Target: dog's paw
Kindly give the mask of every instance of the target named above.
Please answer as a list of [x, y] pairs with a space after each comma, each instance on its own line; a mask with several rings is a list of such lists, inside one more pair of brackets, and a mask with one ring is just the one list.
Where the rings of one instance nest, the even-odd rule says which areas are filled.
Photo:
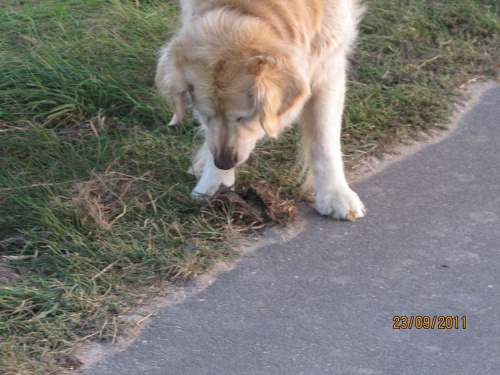
[[198, 186], [193, 189], [191, 193], [192, 198], [200, 199], [207, 198], [212, 196], [216, 193], [220, 186], [213, 185], [211, 186], [203, 186], [203, 188], [198, 187]]
[[214, 194], [206, 194], [196, 191], [198, 190], [193, 189], [190, 194], [192, 198], [196, 199], [197, 200], [201, 200], [207, 198], [208, 198]]
[[335, 219], [353, 221], [364, 216], [365, 216], [366, 211], [364, 206], [357, 194], [349, 188], [341, 190], [333, 190], [325, 193], [317, 194], [315, 206], [318, 213], [322, 215], [329, 216]]
[[219, 170], [214, 167], [204, 171], [201, 178], [192, 192], [191, 195], [196, 198], [204, 198], [212, 196], [222, 187], [233, 187], [235, 182], [235, 176], [234, 169], [226, 171]]
[[216, 184], [200, 186], [196, 186], [191, 193], [191, 196], [196, 199], [199, 199], [208, 198], [215, 195], [220, 189], [230, 189], [234, 188], [232, 186], [228, 186], [223, 183], [221, 183], [217, 185]]

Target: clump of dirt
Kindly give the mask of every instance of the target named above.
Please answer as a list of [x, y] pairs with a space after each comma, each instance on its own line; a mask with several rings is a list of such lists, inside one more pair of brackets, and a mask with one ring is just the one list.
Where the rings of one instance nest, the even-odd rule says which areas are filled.
[[260, 227], [273, 224], [285, 224], [291, 221], [296, 217], [297, 209], [293, 201], [284, 199], [278, 194], [271, 191], [268, 187], [256, 184], [252, 184], [248, 188], [237, 190], [233, 190], [226, 187], [221, 187], [214, 196], [208, 200], [208, 206], [214, 212], [231, 212], [233, 220], [238, 224], [255, 227], [260, 225]]
[[[40, 358], [42, 362], [58, 366], [63, 369], [71, 370], [75, 370], [81, 367], [84, 364], [78, 358], [73, 355], [64, 353], [44, 353]], [[62, 370], [57, 373], [65, 374], [70, 373]]]
[[79, 359], [74, 356], [68, 354], [60, 353], [59, 353], [54, 356], [56, 364], [61, 367], [72, 370], [77, 369], [83, 365], [83, 364]]

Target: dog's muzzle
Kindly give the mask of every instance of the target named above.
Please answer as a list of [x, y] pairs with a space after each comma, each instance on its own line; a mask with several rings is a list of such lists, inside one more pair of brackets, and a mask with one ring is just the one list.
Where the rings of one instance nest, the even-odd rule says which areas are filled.
[[238, 157], [234, 156], [233, 157], [229, 157], [215, 158], [214, 161], [215, 166], [219, 169], [224, 170], [229, 170], [233, 168], [237, 165], [237, 158]]

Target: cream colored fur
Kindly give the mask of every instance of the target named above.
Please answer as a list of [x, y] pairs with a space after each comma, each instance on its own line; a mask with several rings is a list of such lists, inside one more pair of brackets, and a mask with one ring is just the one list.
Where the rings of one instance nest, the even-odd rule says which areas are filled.
[[213, 195], [221, 185], [233, 186], [235, 180], [234, 167], [246, 161], [258, 141], [266, 136], [276, 137], [296, 120], [300, 119], [304, 160], [308, 174], [306, 183], [314, 190], [317, 212], [338, 219], [352, 220], [364, 216], [365, 209], [357, 194], [350, 189], [344, 175], [340, 140], [346, 81], [347, 54], [355, 39], [362, 8], [356, 0], [181, 0], [183, 26], [162, 50], [157, 69], [156, 84], [160, 93], [172, 104], [174, 115], [170, 125], [180, 122], [190, 104], [205, 134], [205, 141], [193, 163], [195, 174], [202, 174], [193, 192], [194, 196]]

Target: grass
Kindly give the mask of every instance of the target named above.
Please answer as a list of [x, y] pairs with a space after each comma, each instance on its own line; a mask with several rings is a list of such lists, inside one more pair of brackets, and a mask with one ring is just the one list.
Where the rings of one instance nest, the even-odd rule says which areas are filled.
[[[162, 286], [197, 275], [219, 259], [236, 256], [230, 245], [241, 228], [232, 222], [230, 213], [214, 213], [188, 197], [195, 180], [184, 172], [190, 164], [195, 125], [187, 120], [179, 129], [166, 128], [170, 112], [152, 91], [156, 53], [177, 26], [178, 12], [172, 1], [87, 0], [23, 1], [0, 1], [0, 268], [4, 283], [0, 285], [0, 372], [7, 374], [50, 374], [69, 364], [64, 358], [78, 343], [88, 340], [115, 341], [124, 324], [118, 316], [162, 293]], [[401, 138], [445, 123], [460, 86], [472, 79], [496, 77], [500, 67], [500, 21], [498, 0], [372, 0], [362, 25], [359, 45], [351, 60], [351, 75], [345, 120], [344, 150], [349, 165], [355, 165], [370, 155], [380, 155]], [[263, 143], [257, 155], [239, 172], [240, 184], [253, 180], [265, 180], [290, 198], [300, 183], [293, 162], [296, 156], [297, 132], [292, 130], [280, 140]]]

